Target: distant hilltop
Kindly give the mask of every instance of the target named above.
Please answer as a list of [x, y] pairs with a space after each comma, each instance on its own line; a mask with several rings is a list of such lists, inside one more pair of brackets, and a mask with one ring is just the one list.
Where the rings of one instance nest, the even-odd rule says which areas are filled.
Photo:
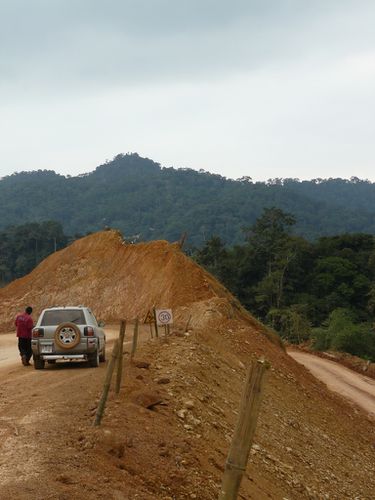
[[215, 234], [229, 244], [240, 243], [244, 238], [243, 229], [252, 225], [266, 207], [278, 207], [296, 217], [295, 233], [310, 239], [341, 233], [364, 233], [375, 234], [375, 184], [355, 177], [349, 179], [316, 179], [309, 181], [301, 181], [297, 179], [273, 179], [266, 182], [252, 182], [251, 175], [234, 180], [201, 170], [166, 168], [151, 160], [133, 153], [118, 155], [111, 161], [97, 167], [93, 172], [72, 177], [57, 174], [53, 171], [43, 170], [13, 174], [0, 180], [0, 230], [9, 225], [55, 220], [62, 223], [66, 233], [73, 235], [96, 231], [108, 227], [118, 228], [127, 237], [139, 242], [155, 239], [177, 240], [183, 232], [188, 232], [188, 244], [198, 246]]

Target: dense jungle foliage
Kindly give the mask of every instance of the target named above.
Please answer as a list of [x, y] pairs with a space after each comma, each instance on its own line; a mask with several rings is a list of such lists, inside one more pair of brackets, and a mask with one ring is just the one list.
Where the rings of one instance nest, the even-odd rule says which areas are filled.
[[135, 154], [117, 156], [91, 173], [72, 177], [65, 177], [52, 171], [23, 172], [0, 179], [0, 230], [12, 225], [51, 220], [59, 221], [67, 234], [85, 233], [102, 229], [106, 226], [118, 228], [127, 238], [137, 240], [164, 239], [175, 241], [187, 230], [190, 245], [199, 246], [215, 234], [232, 245], [244, 242], [243, 228], [251, 225], [261, 215], [263, 208], [276, 206], [287, 212], [293, 213], [297, 220], [292, 232], [310, 240], [334, 234], [361, 232], [375, 234], [375, 184], [354, 178], [350, 180], [336, 179], [304, 181], [293, 179], [274, 179], [267, 182], [253, 182], [249, 176], [236, 181], [206, 172], [187, 169], [161, 168], [159, 164]]
[[298, 343], [308, 340], [312, 341], [316, 349], [334, 349], [343, 351], [375, 361], [375, 337], [374, 324], [375, 302], [375, 238], [368, 234], [347, 234], [320, 238], [314, 243], [291, 233], [296, 220], [293, 216], [277, 208], [268, 208], [245, 233], [246, 239], [244, 244], [227, 247], [218, 236], [211, 237], [194, 255], [195, 259], [223, 282], [253, 314], [278, 332], [291, 343]]
[[48, 221], [41, 223], [29, 223], [17, 226], [11, 226], [0, 232], [0, 285], [3, 285], [28, 273], [47, 256], [53, 252], [62, 248], [68, 243], [69, 239], [64, 233], [61, 224], [53, 221]]

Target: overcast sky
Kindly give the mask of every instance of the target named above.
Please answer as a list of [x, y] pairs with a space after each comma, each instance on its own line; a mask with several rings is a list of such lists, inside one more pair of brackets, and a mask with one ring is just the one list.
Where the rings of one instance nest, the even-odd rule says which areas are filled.
[[89, 171], [119, 153], [137, 152], [167, 166], [200, 168], [234, 178], [247, 175], [257, 180], [279, 177], [317, 178], [357, 176], [375, 181], [375, 0], [0, 0], [0, 176], [23, 170], [52, 169], [61, 173], [73, 175]]

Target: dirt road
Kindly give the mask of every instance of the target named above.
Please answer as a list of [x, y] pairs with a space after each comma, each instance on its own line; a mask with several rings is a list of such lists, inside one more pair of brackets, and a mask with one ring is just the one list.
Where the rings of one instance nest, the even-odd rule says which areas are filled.
[[[82, 433], [90, 434], [97, 400], [100, 394], [105, 372], [106, 364], [101, 363], [99, 368], [89, 368], [86, 363], [64, 363], [48, 366], [43, 370], [35, 371], [33, 366], [27, 367], [22, 366], [18, 352], [16, 335], [12, 333], [0, 335], [0, 499], [10, 498], [19, 500], [42, 498], [49, 499], [114, 498], [109, 494], [112, 486], [105, 483], [106, 471], [98, 466], [100, 473], [93, 481], [88, 472], [95, 467], [95, 457], [90, 457], [90, 449], [84, 449]], [[105, 328], [110, 354], [113, 341], [118, 335], [119, 326]], [[132, 326], [127, 329], [124, 346], [125, 352], [130, 350]], [[55, 484], [53, 488], [39, 479], [45, 475], [46, 467], [49, 471], [49, 481], [52, 477]], [[141, 325], [140, 332], [140, 341], [149, 336], [148, 327]], [[85, 492], [81, 492], [80, 481], [88, 483]], [[67, 470], [77, 470], [77, 478], [67, 474]], [[68, 488], [75, 491], [64, 496], [64, 488]]]
[[317, 378], [326, 384], [329, 389], [336, 392], [355, 403], [369, 413], [375, 414], [375, 380], [355, 372], [335, 362], [306, 353], [290, 350], [287, 353], [298, 362], [302, 364]]

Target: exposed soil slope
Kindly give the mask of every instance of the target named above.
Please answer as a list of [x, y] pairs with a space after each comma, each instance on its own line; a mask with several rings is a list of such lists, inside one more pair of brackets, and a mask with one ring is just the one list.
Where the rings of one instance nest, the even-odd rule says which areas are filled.
[[228, 303], [235, 304], [238, 310], [239, 305], [224, 287], [211, 276], [185, 256], [177, 246], [164, 241], [158, 241], [133, 245], [124, 243], [120, 233], [113, 231], [105, 231], [80, 239], [68, 247], [51, 255], [28, 275], [13, 282], [0, 290], [0, 328], [4, 331], [12, 327], [15, 314], [29, 304], [33, 306], [35, 316], [45, 307], [56, 305], [84, 304], [93, 309], [98, 317], [109, 321], [125, 317], [143, 316], [153, 306], [176, 308], [180, 306], [186, 306], [193, 302], [215, 298], [226, 298]]
[[[0, 498], [25, 499], [73, 499], [155, 500], [216, 499], [234, 425], [247, 366], [253, 358], [264, 356], [272, 363], [251, 458], [241, 489], [241, 498], [257, 500], [344, 499], [372, 499], [375, 488], [375, 438], [373, 420], [364, 412], [333, 393], [276, 345], [268, 340], [259, 324], [244, 313], [230, 294], [210, 276], [183, 255], [175, 246], [162, 242], [131, 246], [123, 245], [117, 233], [110, 232], [89, 236], [47, 259], [33, 273], [3, 289], [0, 302], [15, 303], [14, 311], [28, 302], [40, 308], [51, 303], [87, 303], [100, 317], [132, 317], [143, 314], [153, 304], [174, 307], [176, 314], [176, 323], [169, 339], [144, 339], [137, 352], [137, 359], [150, 363], [149, 368], [139, 368], [125, 356], [124, 384], [119, 399], [112, 392], [102, 428], [93, 428], [92, 422], [104, 375], [104, 368], [66, 367], [53, 366], [40, 373], [21, 366], [0, 369]], [[3, 321], [12, 321], [7, 308], [1, 303], [0, 316]], [[186, 322], [191, 317], [189, 335], [184, 334]]]

